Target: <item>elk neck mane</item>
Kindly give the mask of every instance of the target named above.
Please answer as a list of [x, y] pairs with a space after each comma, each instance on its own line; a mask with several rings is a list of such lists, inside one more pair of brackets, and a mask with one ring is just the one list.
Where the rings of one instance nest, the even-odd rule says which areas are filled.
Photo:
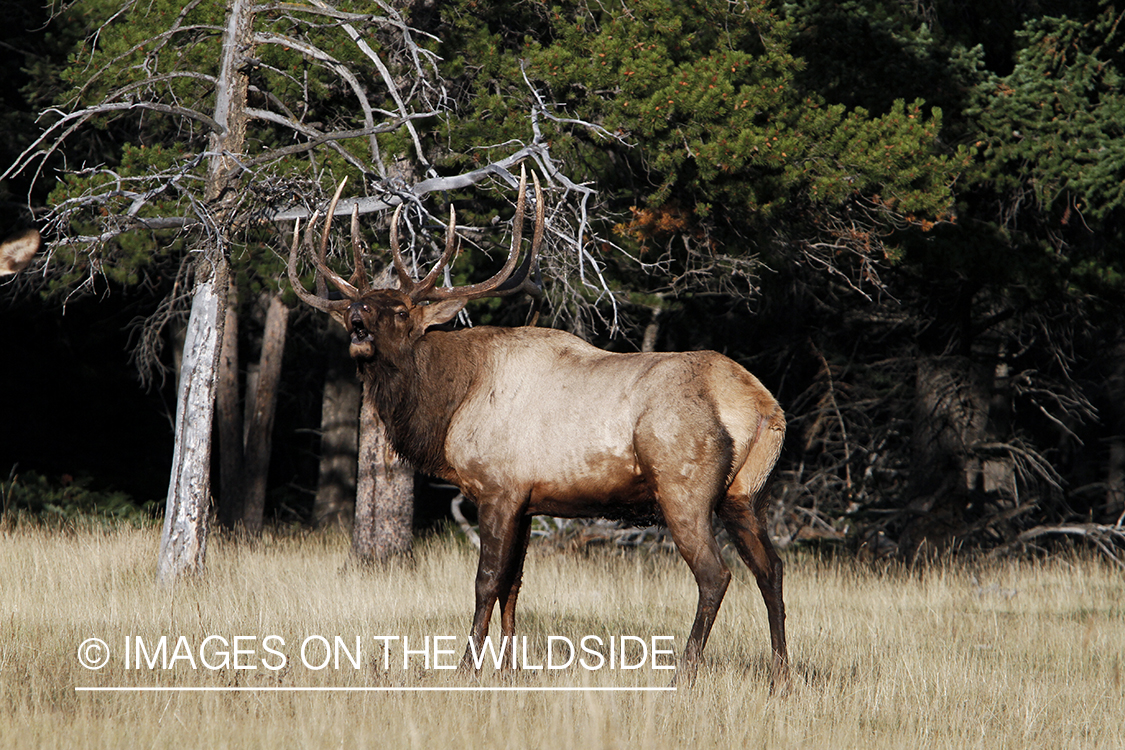
[[376, 407], [394, 449], [418, 470], [448, 480], [452, 471], [445, 457], [445, 438], [456, 410], [470, 394], [488, 350], [471, 341], [483, 337], [490, 341], [503, 329], [477, 328], [454, 331], [429, 331], [412, 347], [407, 347], [389, 356], [382, 352], [372, 359], [358, 362], [359, 372], [374, 397]]

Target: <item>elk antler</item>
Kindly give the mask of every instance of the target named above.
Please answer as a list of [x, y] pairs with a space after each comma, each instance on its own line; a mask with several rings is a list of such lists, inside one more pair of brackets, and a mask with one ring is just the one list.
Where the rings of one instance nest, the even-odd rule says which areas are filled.
[[487, 296], [508, 296], [524, 290], [538, 299], [542, 295], [537, 285], [529, 280], [533, 267], [537, 269], [536, 260], [544, 231], [545, 211], [541, 187], [537, 174], [532, 173], [535, 189], [536, 217], [532, 245], [524, 261], [513, 276], [519, 254], [522, 234], [527, 182], [526, 170], [522, 166], [511, 246], [505, 265], [491, 278], [481, 283], [457, 287], [434, 288], [438, 277], [453, 256], [457, 246], [455, 210], [451, 207], [445, 249], [440, 259], [421, 281], [415, 282], [411, 277], [399, 248], [397, 227], [401, 206], [392, 219], [390, 242], [394, 264], [400, 280], [400, 287], [415, 302], [451, 299], [475, 299]]
[[363, 261], [364, 249], [363, 244], [360, 238], [358, 204], [354, 204], [351, 219], [351, 239], [353, 251], [354, 267], [351, 283], [360, 294], [370, 290]]
[[[457, 247], [455, 210], [451, 207], [445, 247], [442, 256], [422, 280], [414, 281], [399, 249], [398, 226], [402, 205], [397, 208], [391, 221], [390, 240], [393, 263], [400, 282], [400, 288], [414, 303], [452, 299], [473, 299], [489, 296], [508, 296], [525, 291], [535, 299], [533, 315], [537, 318], [542, 292], [538, 282], [537, 254], [543, 238], [545, 222], [545, 209], [539, 177], [533, 171], [536, 209], [536, 216], [531, 247], [522, 264], [516, 269], [521, 244], [527, 181], [526, 171], [522, 166], [511, 248], [504, 266], [490, 280], [467, 286], [435, 288], [440, 274], [455, 254]], [[353, 207], [351, 225], [354, 270], [350, 281], [346, 281], [327, 265], [326, 256], [330, 228], [337, 204], [347, 180], [346, 176], [338, 186], [329, 207], [319, 243], [315, 241], [315, 225], [320, 213], [314, 213], [306, 230], [305, 242], [316, 270], [316, 295], [307, 291], [298, 278], [296, 265], [298, 252], [299, 221], [295, 224], [293, 240], [288, 263], [288, 275], [295, 292], [302, 301], [321, 311], [337, 315], [370, 289], [363, 265], [363, 246], [359, 236], [358, 207]], [[344, 295], [345, 299], [328, 300], [325, 278]]]
[[[326, 278], [346, 297], [353, 301], [361, 295], [361, 291], [334, 272], [326, 263], [326, 252], [331, 225], [340, 196], [347, 181], [346, 175], [337, 188], [330, 203], [319, 246], [313, 256], [314, 267]], [[357, 255], [357, 264], [353, 274], [353, 279], [363, 274], [363, 265], [361, 259]], [[358, 229], [358, 219], [353, 224], [353, 250], [359, 242], [355, 233]], [[306, 241], [311, 245], [313, 227], [311, 223]]]
[[[342, 312], [345, 307], [350, 304], [350, 300], [329, 300], [326, 296], [327, 290], [322, 278], [318, 275], [316, 281], [318, 294], [310, 293], [303, 285], [297, 273], [297, 261], [300, 231], [300, 219], [295, 222], [292, 242], [287, 266], [288, 276], [293, 290], [302, 301], [323, 312], [333, 313]], [[317, 211], [310, 220], [310, 228], [314, 225], [318, 215]]]
[[[317, 272], [316, 283], [317, 294], [312, 294], [305, 289], [297, 274], [296, 262], [298, 253], [299, 218], [295, 224], [294, 233], [288, 263], [288, 275], [294, 291], [302, 301], [323, 312], [336, 313], [342, 312], [368, 288], [366, 280], [363, 276], [363, 267], [358, 234], [358, 219], [354, 211], [352, 224], [353, 242], [356, 264], [352, 279], [357, 285], [345, 281], [327, 265], [326, 256], [329, 232], [336, 206], [347, 180], [346, 176], [338, 186], [329, 207], [325, 225], [322, 231], [319, 244], [315, 244], [315, 225], [320, 213], [315, 211], [311, 218], [305, 234], [305, 244], [308, 248]], [[328, 300], [324, 278], [332, 282], [344, 295], [346, 299]]]
[[499, 285], [491, 295], [500, 297], [509, 296], [523, 292], [532, 297], [533, 303], [526, 322], [528, 326], [534, 327], [537, 322], [544, 297], [537, 259], [538, 248], [541, 244], [545, 226], [545, 208], [542, 198], [540, 185], [537, 177], [533, 171], [536, 194], [536, 219], [533, 231], [532, 246], [524, 260], [513, 276]]
[[442, 255], [435, 265], [422, 281], [416, 282], [412, 277], [401, 254], [398, 238], [398, 225], [403, 206], [401, 203], [393, 215], [390, 233], [390, 241], [393, 263], [400, 282], [400, 290], [409, 295], [415, 301], [425, 299], [424, 292], [435, 285], [438, 275], [452, 257], [457, 246], [455, 230], [456, 219], [454, 207], [450, 206], [450, 218], [446, 236], [446, 245]]

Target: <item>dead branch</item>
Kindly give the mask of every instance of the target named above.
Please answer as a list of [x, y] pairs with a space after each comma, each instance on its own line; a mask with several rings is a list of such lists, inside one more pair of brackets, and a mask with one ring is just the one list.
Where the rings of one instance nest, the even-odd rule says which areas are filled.
[[[397, 107], [399, 116], [406, 119], [405, 127], [411, 136], [415, 149], [416, 158], [426, 167], [428, 172], [432, 172], [432, 167], [426, 158], [417, 132], [408, 117], [409, 111], [396, 86], [390, 72], [382, 60], [350, 24], [346, 22], [341, 25], [345, 32], [357, 46], [374, 64], [388, 91], [394, 100]], [[320, 0], [309, 0], [315, 5], [322, 8], [328, 7]], [[420, 79], [425, 80], [426, 76], [420, 67], [417, 71]], [[417, 48], [417, 45], [410, 44], [411, 47]], [[403, 29], [407, 28], [404, 23]], [[442, 92], [444, 99], [444, 88]]]
[[[290, 129], [320, 144], [325, 144], [334, 150], [346, 161], [362, 173], [370, 172], [368, 166], [362, 162], [337, 142], [346, 138], [343, 134], [325, 134], [313, 128], [290, 118], [265, 110], [247, 107], [245, 112], [249, 117], [277, 124]], [[269, 155], [277, 152], [270, 152], [257, 158], [258, 163], [266, 162]], [[374, 136], [367, 128], [357, 131], [349, 131]], [[296, 218], [307, 218], [307, 216], [295, 217]]]
[[[363, 115], [365, 130], [374, 130], [374, 112], [367, 96], [366, 90], [352, 71], [338, 60], [308, 42], [282, 34], [268, 32], [255, 34], [254, 39], [255, 44], [274, 44], [295, 50], [323, 64], [346, 82], [351, 89], [358, 102]], [[381, 163], [378, 146], [373, 133], [369, 137], [369, 146], [372, 162], [379, 166], [381, 173], [385, 173], [385, 169]], [[403, 112], [404, 116], [410, 113]]]
[[461, 508], [466, 499], [462, 493], [458, 493], [451, 501], [450, 508], [452, 514], [459, 527], [470, 543], [479, 550], [481, 544], [478, 532], [467, 520]]
[[1038, 525], [1021, 533], [1016, 539], [993, 550], [989, 556], [997, 556], [1010, 553], [1031, 545], [1032, 541], [1041, 537], [1056, 535], [1078, 537], [1091, 543], [1115, 565], [1125, 571], [1125, 528], [1119, 524], [1113, 526], [1100, 524], [1081, 524]]
[[[222, 133], [222, 127], [210, 117], [193, 109], [156, 102], [138, 101], [127, 102], [105, 102], [68, 114], [52, 109], [44, 113], [53, 112], [63, 115], [60, 120], [53, 124], [25, 149], [7, 170], [0, 174], [0, 180], [8, 178], [25, 170], [35, 158], [40, 158], [40, 165], [32, 179], [32, 184], [38, 179], [42, 165], [55, 151], [59, 150], [66, 138], [96, 115], [135, 110], [150, 110], [183, 117], [204, 123], [212, 133]], [[48, 141], [50, 135], [65, 125], [63, 132], [56, 137], [44, 151], [41, 146]]]

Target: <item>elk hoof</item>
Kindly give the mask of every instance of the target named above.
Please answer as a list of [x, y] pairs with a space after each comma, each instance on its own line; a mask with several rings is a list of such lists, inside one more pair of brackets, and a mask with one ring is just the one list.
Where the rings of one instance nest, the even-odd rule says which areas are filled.
[[770, 686], [770, 695], [782, 698], [787, 697], [791, 691], [791, 682], [789, 669], [786, 663], [781, 665], [775, 665], [771, 671]]
[[698, 662], [695, 660], [681, 660], [671, 681], [671, 686], [677, 688], [690, 688], [694, 686], [696, 679], [698, 668]]

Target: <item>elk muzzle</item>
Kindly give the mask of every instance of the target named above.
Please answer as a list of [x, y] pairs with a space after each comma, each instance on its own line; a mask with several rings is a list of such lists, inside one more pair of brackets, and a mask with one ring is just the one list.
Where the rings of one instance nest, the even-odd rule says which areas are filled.
[[369, 329], [366, 321], [365, 314], [370, 312], [369, 306], [362, 302], [356, 302], [349, 307], [346, 319], [346, 326], [351, 338], [349, 350], [350, 356], [355, 359], [372, 359], [375, 355], [374, 337]]

